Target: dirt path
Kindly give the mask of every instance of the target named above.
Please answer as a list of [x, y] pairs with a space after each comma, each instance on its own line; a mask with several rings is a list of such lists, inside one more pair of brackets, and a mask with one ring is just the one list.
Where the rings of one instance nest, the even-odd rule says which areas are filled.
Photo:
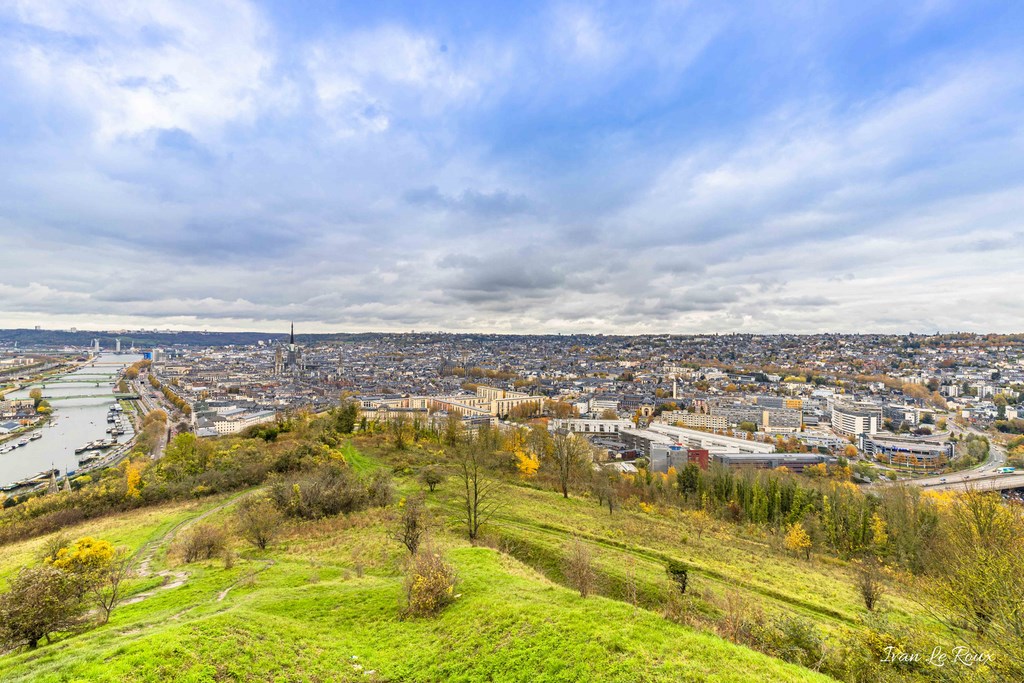
[[[152, 572], [151, 565], [158, 551], [169, 546], [180, 532], [196, 524], [227, 507], [237, 504], [244, 498], [261, 490], [257, 489], [236, 496], [196, 516], [183, 520], [172, 527], [160, 537], [145, 544], [135, 554], [137, 578], [148, 578], [154, 576], [163, 577], [164, 583], [151, 590], [133, 595], [123, 601], [122, 605], [136, 604], [160, 592], [185, 585], [189, 577], [188, 573], [183, 571], [174, 571], [167, 569], [156, 572]], [[237, 581], [219, 594], [218, 601], [222, 601], [227, 594], [238, 582]], [[260, 572], [270, 567], [268, 563]]]
[[219, 602], [223, 601], [227, 596], [231, 590], [240, 585], [243, 581], [247, 581], [253, 579], [259, 574], [267, 570], [276, 563], [271, 559], [260, 560], [264, 563], [264, 566], [256, 570], [250, 572], [239, 578], [218, 594], [216, 601]]

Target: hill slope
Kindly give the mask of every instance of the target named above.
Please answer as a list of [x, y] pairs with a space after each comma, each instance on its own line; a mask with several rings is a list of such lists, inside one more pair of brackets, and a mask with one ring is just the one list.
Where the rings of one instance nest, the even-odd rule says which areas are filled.
[[[109, 624], [31, 651], [0, 658], [0, 679], [14, 681], [105, 680], [131, 681], [304, 680], [508, 680], [710, 681], [829, 680], [810, 671], [670, 622], [648, 611], [601, 597], [586, 598], [555, 584], [514, 559], [490, 548], [471, 547], [448, 536], [443, 541], [460, 577], [458, 600], [433, 620], [400, 617], [404, 588], [398, 568], [403, 551], [386, 537], [386, 512], [373, 509], [344, 518], [296, 525], [275, 550], [238, 559], [229, 569], [219, 560], [173, 568], [188, 573], [184, 584], [161, 588], [159, 579], [139, 579], [143, 600], [120, 607]], [[174, 527], [139, 512], [104, 522], [102, 531], [155, 552], [152, 571], [164, 566]], [[231, 501], [192, 506], [190, 518], [228, 514]], [[15, 547], [10, 557], [31, 556], [44, 538]], [[148, 539], [139, 535], [139, 521], [150, 523]], [[178, 520], [187, 513], [175, 508], [169, 518]], [[76, 535], [91, 532], [88, 524], [73, 530]]]

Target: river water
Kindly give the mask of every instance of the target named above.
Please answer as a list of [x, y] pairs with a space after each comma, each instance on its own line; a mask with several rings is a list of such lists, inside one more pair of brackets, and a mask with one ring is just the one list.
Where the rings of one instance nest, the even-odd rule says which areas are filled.
[[[52, 468], [60, 469], [61, 475], [79, 470], [78, 457], [73, 450], [91, 441], [109, 438], [106, 417], [109, 409], [116, 401], [113, 395], [117, 374], [125, 367], [141, 359], [138, 354], [100, 355], [94, 362], [62, 376], [50, 378], [44, 382], [43, 396], [51, 401], [54, 412], [50, 423], [40, 429], [43, 436], [0, 456], [0, 486], [30, 477]], [[7, 395], [11, 399], [28, 399], [31, 388], [41, 385], [35, 384]], [[132, 434], [129, 420], [125, 419], [126, 433], [117, 439], [122, 443], [128, 440]], [[27, 433], [17, 438], [28, 437]], [[79, 397], [61, 399], [70, 396]]]

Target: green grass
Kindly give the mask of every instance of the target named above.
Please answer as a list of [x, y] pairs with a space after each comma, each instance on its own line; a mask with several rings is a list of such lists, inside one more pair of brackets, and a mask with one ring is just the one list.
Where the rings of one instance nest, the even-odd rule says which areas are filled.
[[[719, 523], [699, 539], [684, 515], [675, 510], [663, 510], [656, 514], [620, 510], [611, 515], [591, 500], [582, 498], [564, 499], [550, 492], [517, 487], [508, 497], [508, 504], [501, 512], [495, 526], [511, 536], [539, 543], [564, 543], [574, 535], [595, 542], [603, 553], [618, 559], [617, 566], [623, 566], [622, 556], [630, 556], [660, 565], [658, 572], [670, 558], [685, 561], [696, 575], [698, 585], [702, 580], [715, 588], [738, 588], [775, 602], [783, 603], [817, 617], [852, 625], [866, 613], [854, 586], [853, 572], [844, 562], [817, 555], [811, 563], [784, 551], [778, 538], [752, 526], [744, 537], [734, 525]], [[899, 593], [888, 598], [889, 609], [905, 613], [914, 609]]]
[[361, 452], [355, 446], [351, 441], [347, 441], [342, 447], [341, 451], [347, 463], [358, 473], [364, 473], [380, 467], [379, 463]]
[[227, 497], [220, 496], [198, 501], [180, 502], [140, 509], [116, 515], [88, 521], [66, 528], [59, 532], [4, 546], [0, 555], [0, 586], [5, 586], [8, 579], [22, 566], [35, 563], [41, 555], [47, 542], [59, 534], [73, 540], [85, 536], [91, 536], [108, 540], [116, 546], [125, 546], [132, 552], [137, 551], [146, 543], [160, 538], [176, 525], [222, 503]]
[[168, 590], [149, 600], [119, 609], [111, 624], [40, 649], [0, 659], [0, 676], [6, 681], [143, 681], [284, 680], [533, 681], [537, 680], [700, 681], [829, 680], [812, 672], [669, 622], [651, 613], [600, 597], [585, 599], [548, 581], [516, 561], [488, 548], [453, 547], [449, 554], [458, 571], [460, 598], [436, 619], [407, 619], [400, 617], [403, 589], [400, 577], [371, 574], [357, 577], [338, 566], [313, 567], [302, 561], [280, 559], [256, 577], [254, 586], [238, 586], [222, 601], [215, 600], [220, 591], [253, 569], [254, 559], [228, 570], [212, 564], [192, 567], [193, 577], [185, 587]]
[[[787, 681], [831, 679], [727, 641], [715, 635], [666, 620], [657, 612], [668, 588], [664, 568], [669, 557], [691, 565], [691, 606], [713, 620], [725, 595], [733, 592], [768, 615], [797, 615], [811, 620], [838, 639], [867, 615], [853, 587], [851, 570], [844, 562], [820, 557], [809, 563], [785, 553], [769, 532], [719, 523], [699, 540], [684, 515], [672, 509], [649, 513], [621, 510], [612, 515], [589, 500], [514, 485], [506, 490], [507, 505], [486, 531], [509, 552], [468, 546], [454, 509], [455, 481], [448, 481], [426, 499], [433, 512], [432, 537], [448, 554], [460, 577], [458, 600], [434, 619], [402, 618], [404, 548], [389, 537], [395, 509], [371, 509], [345, 517], [289, 523], [274, 548], [259, 554], [235, 539], [236, 562], [229, 569], [219, 560], [178, 567], [166, 548], [173, 531], [197, 519], [231, 528], [237, 495], [157, 507], [84, 523], [64, 532], [72, 538], [90, 534], [136, 550], [156, 548], [151, 568], [189, 573], [185, 585], [164, 589], [159, 578], [138, 579], [131, 588], [152, 594], [141, 602], [119, 607], [108, 624], [30, 651], [0, 657], [0, 681], [219, 681], [223, 680], [498, 681]], [[584, 599], [561, 584], [565, 546], [576, 535], [594, 548], [604, 594]], [[23, 564], [35, 562], [46, 537], [4, 547], [0, 562], [0, 582]], [[895, 588], [885, 599], [892, 618], [919, 626], [924, 621], [909, 598]], [[342, 447], [346, 460], [359, 472], [382, 466], [377, 452], [360, 452], [351, 442]], [[623, 602], [626, 573], [634, 573], [646, 610]], [[412, 476], [398, 479], [400, 497], [420, 490]], [[402, 453], [405, 462], [420, 456]]]

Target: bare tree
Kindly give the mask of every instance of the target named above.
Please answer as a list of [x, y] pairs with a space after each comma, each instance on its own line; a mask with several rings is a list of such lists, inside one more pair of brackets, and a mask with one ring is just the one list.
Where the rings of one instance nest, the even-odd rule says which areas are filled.
[[569, 498], [569, 489], [577, 483], [592, 463], [590, 444], [584, 439], [569, 433], [556, 433], [553, 438], [553, 445], [550, 456], [550, 464], [554, 472], [564, 498]]
[[460, 494], [469, 540], [475, 541], [482, 526], [495, 514], [502, 504], [498, 497], [501, 483], [487, 472], [486, 464], [489, 454], [480, 443], [474, 441], [455, 450], [456, 474], [461, 484]]
[[618, 504], [618, 497], [617, 488], [613, 479], [615, 473], [610, 473], [604, 470], [595, 472], [591, 481], [591, 489], [592, 493], [597, 499], [600, 506], [607, 506], [609, 514], [613, 514]]
[[123, 599], [123, 582], [134, 575], [134, 569], [132, 557], [125, 548], [119, 548], [108, 562], [92, 576], [86, 590], [87, 594], [100, 610], [102, 624], [107, 623], [113, 610]]
[[594, 590], [596, 582], [596, 572], [594, 566], [592, 551], [589, 546], [575, 536], [569, 545], [565, 568], [566, 577], [571, 585], [579, 591], [581, 597], [585, 598]]
[[428, 523], [427, 512], [421, 495], [407, 500], [396, 528], [392, 535], [394, 539], [401, 543], [409, 550], [410, 554], [415, 555], [427, 531]]
[[872, 558], [868, 558], [861, 563], [857, 570], [856, 585], [867, 609], [871, 612], [880, 600], [884, 592], [884, 587], [880, 570], [876, 561]]

